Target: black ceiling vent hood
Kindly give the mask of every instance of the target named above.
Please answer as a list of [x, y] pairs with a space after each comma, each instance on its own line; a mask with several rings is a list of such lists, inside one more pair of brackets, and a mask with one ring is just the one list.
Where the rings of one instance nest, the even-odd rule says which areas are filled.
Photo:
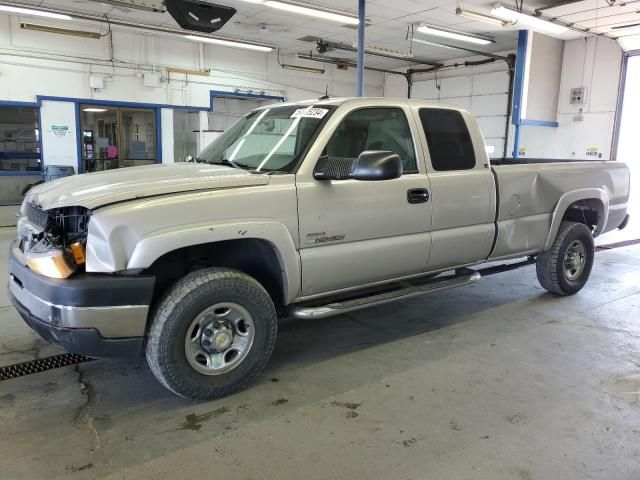
[[231, 19], [236, 12], [236, 9], [226, 6], [213, 4], [196, 0], [165, 0], [165, 6], [170, 14], [183, 29], [207, 33], [211, 33], [217, 31]]

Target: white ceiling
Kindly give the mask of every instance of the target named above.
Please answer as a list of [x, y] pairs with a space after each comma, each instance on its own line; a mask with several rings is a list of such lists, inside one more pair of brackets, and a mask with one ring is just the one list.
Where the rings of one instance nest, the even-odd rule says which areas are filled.
[[[370, 23], [366, 30], [366, 44], [406, 52], [412, 49], [414, 56], [438, 62], [470, 56], [468, 52], [415, 43], [407, 39], [407, 28], [422, 22], [467, 32], [488, 35], [495, 39], [495, 43], [488, 46], [480, 46], [447, 40], [449, 44], [469, 47], [482, 52], [502, 52], [516, 49], [517, 29], [500, 27], [458, 16], [454, 12], [458, 4], [467, 9], [488, 13], [496, 0], [466, 0], [458, 2], [450, 0], [367, 0], [366, 15]], [[299, 40], [305, 36], [312, 36], [353, 46], [357, 34], [355, 29], [327, 21], [280, 11], [261, 5], [239, 0], [215, 0], [215, 2], [236, 8], [237, 14], [217, 33], [229, 37], [271, 44], [277, 46], [283, 54], [308, 53], [311, 49], [315, 55], [315, 43]], [[613, 25], [621, 21], [640, 20], [640, 0], [626, 0], [626, 6], [621, 6], [622, 1], [614, 0], [615, 6], [609, 6], [609, 0], [584, 0], [567, 5], [547, 9], [542, 13], [586, 27], [597, 27], [597, 31], [610, 32]], [[96, 0], [28, 0], [21, 2], [86, 13], [105, 14], [109, 17], [174, 28], [179, 27], [168, 13], [157, 13], [119, 7], [101, 3]], [[357, 12], [357, 0], [308, 0], [310, 4], [336, 9], [353, 14]], [[368, 65], [386, 68], [395, 68], [410, 65], [405, 61], [401, 62], [378, 57], [367, 57]], [[530, 10], [558, 2], [525, 0], [524, 7]], [[354, 55], [345, 52], [329, 52], [333, 56], [352, 59]], [[415, 37], [437, 42], [437, 38], [415, 33]], [[570, 31], [564, 38], [576, 38], [579, 34]], [[511, 6], [515, 0], [505, 0], [504, 5]], [[161, 0], [147, 0], [158, 4]]]

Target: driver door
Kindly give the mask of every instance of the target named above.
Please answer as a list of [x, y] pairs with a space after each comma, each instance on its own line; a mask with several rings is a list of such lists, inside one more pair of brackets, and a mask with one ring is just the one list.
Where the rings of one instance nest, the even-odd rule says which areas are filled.
[[430, 190], [429, 179], [425, 171], [422, 150], [416, 147], [411, 125], [412, 117], [409, 110], [390, 103], [389, 106], [352, 108], [342, 115], [340, 108], [324, 129], [331, 132], [320, 153], [324, 155], [346, 158], [356, 158], [364, 150], [388, 150], [400, 155], [404, 173], [399, 179], [381, 181], [335, 180], [314, 180], [313, 174], [314, 161], [306, 163], [297, 174], [300, 240], [300, 253], [302, 269], [302, 297], [308, 297], [363, 286], [420, 273], [426, 269], [430, 250], [431, 203], [423, 195]]

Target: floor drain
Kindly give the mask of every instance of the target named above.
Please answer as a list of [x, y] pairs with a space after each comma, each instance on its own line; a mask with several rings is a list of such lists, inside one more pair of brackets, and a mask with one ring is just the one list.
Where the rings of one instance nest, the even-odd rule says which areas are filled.
[[94, 360], [94, 359], [83, 355], [71, 354], [61, 354], [53, 356], [46, 357], [26, 362], [0, 367], [0, 381], [8, 380], [49, 370], [73, 365]]

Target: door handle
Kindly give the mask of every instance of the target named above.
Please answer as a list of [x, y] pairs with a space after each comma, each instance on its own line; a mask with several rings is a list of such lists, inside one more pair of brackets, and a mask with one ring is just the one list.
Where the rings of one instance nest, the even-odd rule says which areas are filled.
[[425, 188], [416, 188], [407, 190], [407, 201], [412, 204], [421, 203], [426, 203], [429, 199], [429, 191]]

